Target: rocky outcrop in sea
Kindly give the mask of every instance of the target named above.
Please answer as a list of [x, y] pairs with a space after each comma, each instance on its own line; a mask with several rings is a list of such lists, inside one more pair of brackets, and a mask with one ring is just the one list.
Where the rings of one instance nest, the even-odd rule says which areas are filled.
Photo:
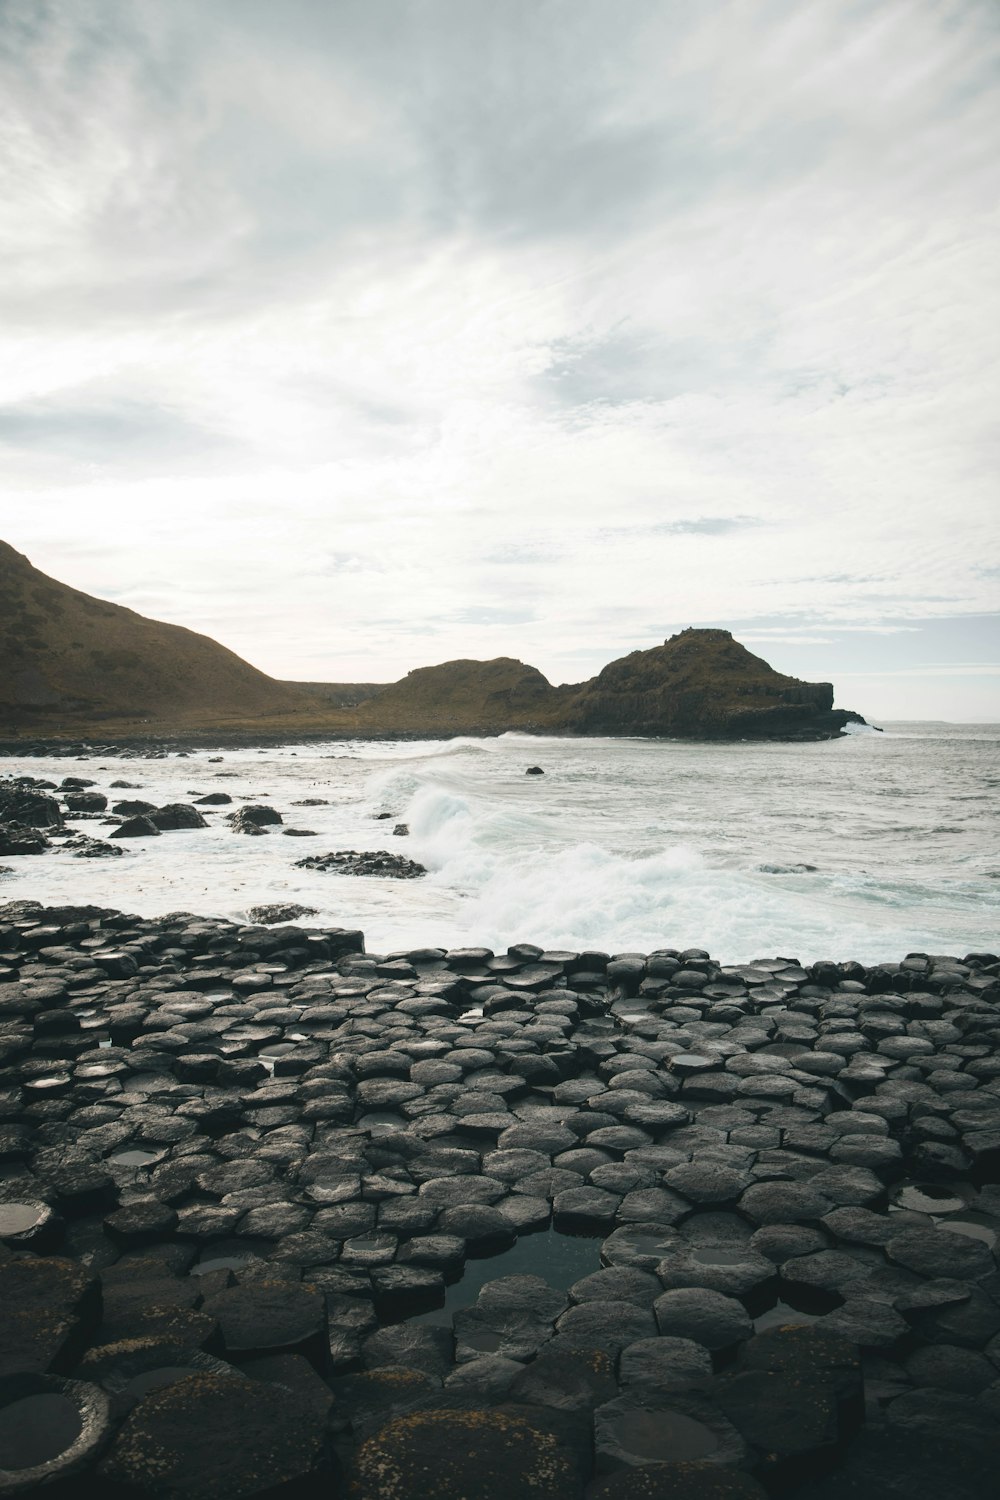
[[615, 955], [512, 948], [367, 954], [359, 931], [234, 924], [178, 913], [153, 921], [99, 908], [0, 907], [0, 1493], [127, 1496], [526, 1497], [602, 1500], [747, 1500], [767, 1494], [814, 1500], [969, 1500], [987, 1493], [995, 1473], [1000, 1395], [1000, 962], [992, 952], [956, 958], [917, 954], [876, 967], [778, 957], [727, 967], [700, 950]]

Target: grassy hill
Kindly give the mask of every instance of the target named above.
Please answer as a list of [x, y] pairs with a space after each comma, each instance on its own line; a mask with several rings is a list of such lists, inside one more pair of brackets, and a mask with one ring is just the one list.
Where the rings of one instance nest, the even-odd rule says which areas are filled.
[[358, 726], [370, 732], [453, 733], [494, 734], [513, 729], [558, 729], [566, 690], [554, 688], [539, 670], [514, 659], [503, 657], [489, 661], [457, 660], [415, 670], [367, 700], [357, 711]]
[[273, 680], [209, 638], [181, 627], [151, 620], [123, 607], [94, 598], [43, 575], [9, 545], [0, 542], [0, 725], [79, 732], [80, 725], [126, 724], [135, 728], [170, 721], [183, 725], [210, 719], [246, 721], [316, 711], [315, 701], [296, 687]]
[[852, 715], [833, 711], [831, 685], [804, 683], [776, 672], [722, 630], [687, 630], [652, 649], [634, 652], [612, 663], [587, 684], [553, 687], [536, 668], [505, 656], [486, 662], [462, 659], [414, 670], [393, 684], [293, 683], [272, 679], [208, 637], [89, 596], [45, 576], [8, 545], [0, 542], [0, 734], [71, 739], [319, 735], [368, 737], [494, 734], [513, 729], [553, 733], [713, 738], [834, 736]]

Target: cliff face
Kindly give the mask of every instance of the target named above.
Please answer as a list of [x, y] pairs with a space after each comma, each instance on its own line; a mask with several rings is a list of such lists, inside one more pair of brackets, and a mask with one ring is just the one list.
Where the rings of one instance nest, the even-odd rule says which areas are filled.
[[826, 683], [808, 683], [782, 675], [733, 639], [728, 630], [690, 629], [668, 639], [662, 646], [632, 653], [612, 663], [581, 689], [568, 709], [567, 726], [577, 733], [704, 738], [822, 738], [838, 734], [846, 722], [859, 716], [833, 712], [833, 685]]
[[29, 722], [39, 727], [114, 719], [159, 722], [206, 714], [247, 718], [293, 712], [305, 701], [300, 691], [270, 678], [209, 638], [178, 626], [153, 621], [118, 605], [98, 600], [47, 577], [7, 544], [0, 542], [0, 721], [13, 727]]

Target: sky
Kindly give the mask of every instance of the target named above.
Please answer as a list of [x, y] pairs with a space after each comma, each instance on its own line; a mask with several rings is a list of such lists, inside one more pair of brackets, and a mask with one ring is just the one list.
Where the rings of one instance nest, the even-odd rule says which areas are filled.
[[584, 680], [612, 659], [690, 626], [723, 626], [782, 671], [835, 684], [837, 703], [876, 719], [1000, 720], [1000, 548], [997, 544], [1000, 329], [1000, 10], [994, 0], [168, 0], [0, 0], [0, 535], [46, 573], [87, 592], [209, 634], [272, 675], [305, 680], [389, 681], [418, 666], [459, 657], [519, 656], [556, 682]]

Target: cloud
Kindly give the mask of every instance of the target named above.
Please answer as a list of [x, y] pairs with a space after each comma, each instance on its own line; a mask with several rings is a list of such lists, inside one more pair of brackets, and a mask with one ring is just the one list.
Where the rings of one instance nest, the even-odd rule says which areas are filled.
[[753, 638], [852, 658], [844, 631], [915, 645], [928, 620], [979, 620], [997, 610], [994, 425], [997, 395], [998, 16], [979, 0], [794, 4], [794, 0], [547, 0], [419, 0], [389, 9], [363, 0], [221, 0], [209, 8], [192, 0], [9, 0], [0, 10], [0, 105], [3, 127], [0, 311], [8, 344], [0, 372], [6, 537], [50, 573], [108, 596], [154, 550], [163, 572], [162, 610], [282, 675], [395, 677], [424, 659], [422, 639], [432, 628], [443, 656], [508, 653], [534, 660], [553, 681], [663, 618], [682, 624], [763, 622]]

